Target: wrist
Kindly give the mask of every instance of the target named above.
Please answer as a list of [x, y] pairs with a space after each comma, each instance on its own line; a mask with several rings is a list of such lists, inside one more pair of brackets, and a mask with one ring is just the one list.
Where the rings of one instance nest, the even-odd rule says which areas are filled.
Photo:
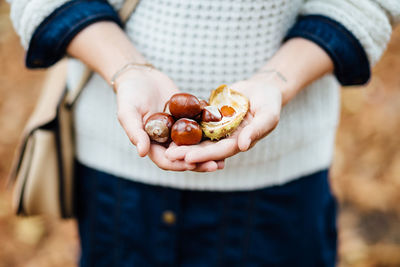
[[117, 93], [117, 88], [119, 88], [119, 86], [127, 81], [131, 81], [132, 79], [143, 78], [147, 77], [150, 73], [155, 72], [156, 70], [154, 66], [148, 63], [139, 64], [135, 63], [128, 63], [114, 73], [112, 77], [110, 79], [110, 84], [113, 88], [114, 92]]
[[280, 91], [282, 99], [282, 107], [294, 96], [295, 89], [294, 88], [294, 83], [289, 79], [287, 77], [284, 73], [276, 69], [262, 69], [248, 79], [253, 82], [260, 83], [265, 86], [277, 88]]
[[286, 76], [283, 73], [276, 69], [261, 69], [253, 75], [250, 79], [251, 80], [264, 83], [269, 83], [267, 84], [273, 85], [279, 88], [283, 88], [283, 87], [287, 86], [288, 80]]

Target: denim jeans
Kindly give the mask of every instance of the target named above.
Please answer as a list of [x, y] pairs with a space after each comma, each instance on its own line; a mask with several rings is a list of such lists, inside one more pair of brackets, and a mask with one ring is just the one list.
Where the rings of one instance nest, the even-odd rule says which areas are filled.
[[327, 170], [320, 171], [281, 186], [272, 187], [251, 191], [227, 192], [219, 192], [180, 190], [143, 184], [124, 179], [77, 164], [77, 200], [79, 231], [82, 251], [80, 265], [85, 266], [308, 266], [334, 266], [336, 258], [336, 202], [330, 191]]

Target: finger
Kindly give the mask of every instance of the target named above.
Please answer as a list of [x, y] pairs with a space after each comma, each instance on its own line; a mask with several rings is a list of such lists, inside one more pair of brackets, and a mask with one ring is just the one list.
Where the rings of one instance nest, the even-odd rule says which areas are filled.
[[173, 141], [168, 148], [165, 153], [165, 155], [168, 159], [172, 161], [177, 160], [182, 160], [184, 159], [187, 152], [188, 152], [189, 148], [188, 146], [177, 146]]
[[170, 159], [171, 160], [181, 160], [185, 159], [186, 154], [190, 151], [197, 149], [197, 148], [206, 146], [210, 144], [214, 144], [214, 142], [208, 141], [204, 141], [196, 145], [184, 145], [178, 146], [174, 143], [171, 143], [169, 147], [166, 151], [166, 157]]
[[118, 112], [118, 119], [120, 123], [124, 129], [130, 140], [132, 144], [136, 145], [139, 156], [143, 157], [147, 155], [149, 151], [150, 147], [150, 140], [147, 134], [143, 129], [142, 117], [138, 112], [134, 111], [135, 112], [129, 111], [131, 112]]
[[196, 164], [194, 164], [188, 163], [182, 160], [178, 161], [172, 161], [165, 157], [165, 150], [166, 150], [163, 146], [155, 144], [151, 144], [149, 152], [148, 155], [151, 160], [160, 168], [164, 170], [180, 171], [193, 170], [197, 167]]
[[218, 162], [217, 160], [218, 169], [220, 170], [224, 169], [225, 165], [225, 161], [223, 160], [219, 160]]
[[[177, 160], [183, 160], [187, 151], [189, 151], [190, 147], [194, 147], [192, 146], [178, 146], [174, 143], [172, 142], [169, 146], [165, 153], [166, 157], [170, 160], [172, 161]], [[192, 171], [199, 172], [207, 172], [214, 171], [219, 169], [223, 169], [225, 165], [224, 160], [221, 160], [217, 161], [212, 161], [200, 163], [196, 163], [196, 168]], [[217, 167], [216, 169], [215, 167], [215, 163]]]
[[275, 115], [268, 112], [263, 112], [259, 111], [254, 117], [248, 125], [243, 128], [238, 137], [238, 146], [241, 151], [247, 151], [251, 146], [255, 142], [269, 134], [276, 126], [279, 120], [279, 115]]
[[239, 151], [237, 144], [237, 138], [228, 138], [215, 142], [210, 142], [202, 146], [198, 146], [188, 151], [185, 157], [185, 161], [189, 163], [204, 162], [212, 160], [216, 161], [225, 159], [235, 154]]
[[201, 172], [213, 172], [217, 170], [218, 170], [218, 166], [217, 162], [213, 161], [207, 161], [209, 162], [198, 163], [196, 168], [192, 171]]

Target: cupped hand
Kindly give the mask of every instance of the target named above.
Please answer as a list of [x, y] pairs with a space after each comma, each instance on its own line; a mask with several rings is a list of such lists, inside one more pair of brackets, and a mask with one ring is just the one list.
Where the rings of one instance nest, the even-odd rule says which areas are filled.
[[200, 172], [213, 171], [224, 168], [224, 164], [223, 160], [218, 161], [210, 160], [193, 163], [189, 163], [181, 159], [172, 159], [167, 158], [165, 152], [167, 148], [161, 145], [152, 142], [144, 130], [144, 123], [151, 114], [162, 111], [165, 103], [169, 100], [172, 95], [179, 92], [176, 85], [168, 76], [157, 70], [137, 69], [132, 69], [119, 77], [115, 84], [115, 88], [117, 95], [118, 119], [130, 140], [132, 144], [136, 146], [138, 153], [141, 157], [148, 155], [151, 160], [160, 168], [164, 170], [181, 171], [191, 170]]
[[204, 141], [197, 145], [187, 146], [171, 146], [166, 150], [166, 155], [169, 160], [183, 160], [189, 164], [213, 160], [214, 161], [223, 160], [236, 154], [242, 151], [247, 151], [252, 147], [261, 139], [268, 135], [277, 125], [279, 121], [282, 102], [282, 96], [280, 88], [281, 84], [273, 79], [265, 79], [262, 75], [258, 75], [246, 80], [240, 81], [230, 85], [232, 89], [242, 93], [248, 97], [250, 104], [249, 111], [240, 125], [233, 134], [228, 137], [215, 142], [211, 141]]

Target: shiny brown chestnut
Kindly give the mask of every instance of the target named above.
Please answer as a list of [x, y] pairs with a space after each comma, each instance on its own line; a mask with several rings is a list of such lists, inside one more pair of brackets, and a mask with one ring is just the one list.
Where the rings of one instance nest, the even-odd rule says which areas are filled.
[[199, 99], [195, 96], [187, 93], [179, 93], [174, 95], [173, 95], [169, 101], [169, 110], [172, 115], [176, 118], [190, 118], [190, 119], [194, 118], [199, 114], [200, 114], [202, 110]]
[[168, 141], [169, 139], [172, 126], [174, 124], [174, 120], [172, 116], [168, 114], [163, 112], [159, 112], [159, 113], [152, 114], [147, 120], [145, 124], [145, 130], [149, 136], [151, 140], [155, 141], [159, 143], [164, 143]]
[[171, 137], [175, 144], [180, 145], [192, 145], [197, 144], [201, 141], [202, 137], [202, 131], [199, 124], [195, 121], [191, 119], [190, 119], [183, 118], [176, 121], [171, 130]]
[[202, 116], [201, 121], [204, 122], [217, 122], [222, 120], [222, 115], [217, 106], [205, 106], [202, 112]]

